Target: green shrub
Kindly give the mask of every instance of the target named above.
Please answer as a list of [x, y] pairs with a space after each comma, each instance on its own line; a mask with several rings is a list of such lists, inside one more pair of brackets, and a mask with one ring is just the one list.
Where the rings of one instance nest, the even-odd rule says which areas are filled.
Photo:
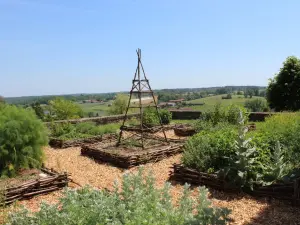
[[258, 98], [257, 99], [249, 100], [245, 101], [245, 106], [244, 104], [245, 108], [246, 108], [251, 112], [264, 112], [269, 111], [269, 109], [266, 99]]
[[10, 176], [14, 175], [22, 168], [41, 167], [43, 156], [42, 146], [47, 145], [47, 134], [46, 129], [41, 121], [38, 119], [33, 111], [9, 105], [0, 108], [0, 176]]
[[237, 131], [235, 127], [231, 125], [215, 130], [205, 130], [195, 135], [188, 140], [184, 146], [184, 151], [182, 159], [183, 164], [188, 167], [196, 169], [200, 171], [216, 171], [226, 166], [226, 161], [224, 157], [230, 157], [234, 152], [234, 146], [235, 140], [237, 136]]
[[127, 95], [123, 94], [118, 94], [112, 104], [109, 110], [109, 114], [111, 115], [115, 115], [124, 114], [126, 111], [128, 105], [129, 97]]
[[229, 157], [226, 157], [229, 163], [225, 167], [221, 168], [218, 172], [218, 176], [222, 179], [226, 180], [228, 185], [236, 188], [249, 189], [253, 189], [254, 182], [260, 182], [261, 174], [257, 173], [255, 160], [256, 154], [256, 148], [249, 143], [251, 140], [246, 138], [246, 134], [248, 130], [244, 125], [244, 122], [241, 117], [240, 124], [241, 126], [239, 132], [238, 137], [234, 145], [235, 154]]
[[156, 189], [153, 176], [145, 176], [141, 171], [136, 175], [124, 175], [121, 190], [116, 183], [114, 191], [110, 193], [103, 190], [98, 190], [89, 188], [85, 188], [77, 190], [66, 190], [63, 197], [57, 205], [50, 205], [43, 203], [39, 212], [30, 212], [25, 209], [10, 215], [9, 220], [9, 224], [14, 225], [55, 224], [59, 225], [78, 224], [84, 225], [109, 224], [121, 225], [124, 224], [138, 225], [143, 224], [162, 224], [166, 225], [170, 224], [226, 224], [228, 221], [229, 210], [225, 209], [212, 207], [210, 202], [207, 198], [208, 191], [202, 187], [199, 188], [199, 195], [197, 200], [191, 199], [187, 184], [185, 187], [177, 207], [172, 206], [172, 198], [170, 194], [170, 184], [166, 183], [163, 189]]
[[151, 107], [148, 107], [144, 109], [143, 114], [142, 121], [143, 119], [143, 124], [145, 124], [147, 126], [153, 126], [158, 125], [160, 124], [160, 120], [161, 119], [162, 124], [169, 124], [172, 118], [172, 114], [169, 111], [165, 110], [159, 110], [159, 113], [160, 119], [157, 114], [157, 110], [155, 108]]
[[116, 133], [120, 126], [120, 124], [116, 123], [101, 125], [97, 125], [96, 123], [92, 122], [83, 122], [81, 123], [76, 124], [66, 123], [52, 123], [50, 126], [50, 135], [53, 137], [65, 140], [72, 139], [84, 138], [111, 133]]
[[162, 124], [170, 124], [170, 123], [172, 119], [172, 113], [165, 109], [160, 109], [159, 112], [159, 116], [160, 114]]
[[287, 150], [286, 155], [287, 160], [291, 162], [295, 167], [300, 167], [300, 113], [282, 113], [268, 117], [264, 123], [260, 123], [257, 127], [257, 131], [253, 132], [253, 136], [252, 141], [257, 147], [261, 157], [261, 161], [265, 161], [266, 158], [270, 158], [270, 155], [273, 151], [278, 140]]
[[222, 107], [221, 104], [216, 104], [214, 107], [214, 109], [203, 113], [200, 118], [200, 120], [209, 121], [214, 125], [215, 125], [222, 122], [228, 122], [228, 123], [237, 125], [238, 123], [240, 112], [242, 112], [243, 117], [246, 121], [247, 115], [246, 109], [240, 106], [233, 104], [232, 104], [227, 107]]
[[49, 109], [52, 116], [51, 118], [57, 120], [76, 119], [83, 117], [83, 111], [80, 106], [73, 102], [62, 98], [56, 98], [56, 99], [49, 101]]

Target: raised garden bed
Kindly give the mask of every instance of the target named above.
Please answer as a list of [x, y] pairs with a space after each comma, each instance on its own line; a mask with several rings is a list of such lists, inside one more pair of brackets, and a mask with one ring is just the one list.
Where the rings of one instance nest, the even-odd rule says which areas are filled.
[[116, 140], [117, 136], [116, 134], [104, 134], [106, 135], [101, 135], [87, 138], [83, 138], [70, 140], [66, 140], [54, 138], [51, 138], [49, 142], [49, 145], [54, 148], [62, 148], [75, 147], [82, 146], [88, 144], [93, 144], [99, 142], [112, 140]]
[[[161, 125], [149, 126], [150, 127], [144, 126], [143, 128], [143, 132], [150, 133], [154, 133], [161, 132], [163, 130], [167, 131], [170, 130], [174, 129], [175, 125], [171, 125], [173, 124], [169, 125], [163, 125], [163, 127], [159, 126]], [[121, 128], [125, 131], [132, 132], [140, 132], [141, 129], [139, 125], [136, 125], [132, 126], [124, 126]]]
[[183, 125], [178, 125], [174, 127], [174, 133], [178, 136], [191, 136], [195, 134], [196, 132], [195, 128], [190, 125], [185, 125], [181, 124]]
[[[189, 183], [195, 185], [202, 185], [210, 187], [218, 190], [234, 192], [239, 191], [239, 189], [235, 189], [229, 188], [230, 185], [223, 180], [219, 179], [216, 174], [211, 174], [200, 172], [194, 169], [187, 168], [180, 164], [174, 164], [170, 173], [171, 179], [181, 183]], [[259, 196], [264, 197], [273, 198], [282, 200], [286, 200], [296, 206], [300, 206], [300, 179], [298, 179], [293, 182], [285, 183], [274, 184], [267, 186], [259, 187], [249, 194], [259, 197]]]
[[81, 152], [82, 155], [87, 156], [93, 158], [102, 162], [107, 162], [119, 167], [124, 168], [130, 168], [138, 165], [147, 163], [152, 162], [156, 162], [168, 157], [182, 152], [182, 144], [172, 143], [168, 144], [164, 144], [154, 145], [150, 147], [144, 149], [132, 147], [125, 147], [121, 146], [117, 147], [114, 145], [105, 146], [102, 144], [87, 145], [82, 147]]
[[34, 174], [35, 179], [30, 179], [24, 182], [16, 182], [17, 179], [13, 178], [14, 182], [10, 183], [8, 179], [7, 185], [1, 184], [0, 195], [0, 204], [7, 205], [19, 200], [30, 198], [37, 195], [48, 193], [53, 191], [58, 190], [68, 185], [68, 181], [69, 181], [67, 173], [58, 173], [48, 169], [42, 168], [38, 173]]

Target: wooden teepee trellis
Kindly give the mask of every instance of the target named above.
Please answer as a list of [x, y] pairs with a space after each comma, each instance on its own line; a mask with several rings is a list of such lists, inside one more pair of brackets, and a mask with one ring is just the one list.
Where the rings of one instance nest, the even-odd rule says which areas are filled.
[[[131, 88], [129, 100], [122, 126], [120, 128], [120, 132], [118, 141], [116, 145], [120, 145], [125, 139], [131, 138], [129, 137], [124, 139], [123, 134], [124, 136], [124, 132], [129, 130], [134, 131], [134, 135], [138, 136], [138, 140], [140, 141], [140, 145], [143, 149], [145, 146], [145, 139], [149, 139], [149, 135], [145, 134], [150, 128], [143, 124], [143, 110], [145, 106], [143, 106], [142, 97], [149, 95], [153, 100], [153, 104], [146, 107], [154, 107], [157, 115], [159, 119], [161, 131], [163, 132], [164, 140], [168, 142], [166, 135], [159, 113], [157, 103], [155, 97], [145, 73], [141, 60], [141, 49], [136, 50], [138, 58], [138, 64], [135, 73], [134, 78], [132, 81], [132, 88]], [[139, 127], [137, 128], [131, 129], [125, 125], [128, 118], [127, 119], [128, 112], [130, 108], [138, 108], [140, 113], [139, 120]], [[133, 98], [133, 96], [137, 96], [138, 100], [138, 106], [134, 105], [134, 106], [131, 105], [131, 101]]]

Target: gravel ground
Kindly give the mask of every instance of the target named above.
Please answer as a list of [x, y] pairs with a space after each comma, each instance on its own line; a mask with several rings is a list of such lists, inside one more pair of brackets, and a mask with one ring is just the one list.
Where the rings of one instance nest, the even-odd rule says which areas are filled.
[[[288, 206], [276, 201], [270, 203], [263, 199], [257, 200], [243, 194], [229, 194], [209, 189], [209, 196], [215, 206], [226, 207], [232, 210], [230, 224], [244, 224], [248, 225], [253, 224], [285, 224], [300, 224], [300, 209]], [[111, 190], [113, 182], [117, 179], [120, 180], [123, 174], [129, 172], [136, 172], [137, 168], [126, 170], [120, 169], [107, 164], [98, 163], [91, 159], [86, 157], [80, 156], [80, 147], [57, 150], [47, 147], [45, 148], [46, 158], [46, 166], [61, 171], [66, 171], [71, 173], [71, 177], [76, 184], [71, 183], [69, 187], [77, 187], [86, 185], [90, 185], [100, 189], [106, 188]], [[168, 181], [170, 169], [173, 163], [179, 162], [181, 156], [177, 155], [156, 163], [149, 163], [144, 166], [145, 170], [151, 170], [156, 179], [156, 183], [157, 187], [162, 187], [165, 181]], [[20, 202], [19, 204], [23, 205], [35, 211], [39, 209], [39, 203], [44, 200], [50, 203], [56, 203], [61, 195], [61, 190], [50, 194], [35, 197], [32, 199]], [[175, 199], [179, 199], [183, 186], [178, 184], [173, 184], [171, 191]], [[4, 217], [8, 210], [13, 211], [15, 206], [11, 206], [3, 212]], [[192, 195], [197, 195], [197, 190], [193, 189]], [[0, 223], [1, 223], [1, 211], [0, 213]]]

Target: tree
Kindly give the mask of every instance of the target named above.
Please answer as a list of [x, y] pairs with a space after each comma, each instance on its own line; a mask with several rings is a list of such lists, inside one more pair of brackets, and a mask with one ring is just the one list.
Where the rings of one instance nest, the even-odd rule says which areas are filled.
[[38, 118], [42, 119], [43, 121], [45, 114], [44, 116], [44, 111], [40, 104], [37, 102], [33, 103], [32, 102], [31, 106], [34, 110]]
[[54, 115], [55, 119], [61, 120], [70, 119], [75, 119], [79, 118], [83, 116], [83, 112], [80, 106], [75, 103], [71, 101], [66, 100], [62, 98], [56, 98], [56, 99], [49, 101], [50, 110], [52, 115]]
[[300, 59], [294, 56], [290, 56], [283, 62], [283, 66], [280, 70], [278, 74], [276, 74], [274, 78], [270, 80], [269, 84], [267, 88], [267, 99], [271, 108], [274, 108], [276, 111], [289, 110], [295, 111], [300, 109]]
[[124, 114], [126, 110], [128, 103], [129, 99], [128, 96], [127, 96], [123, 94], [118, 94], [116, 97], [116, 98], [113, 102], [111, 107], [109, 111], [109, 113], [113, 115]]
[[33, 111], [11, 105], [6, 105], [0, 108], [0, 176], [14, 176], [21, 168], [37, 168], [42, 165], [43, 157], [43, 152], [42, 147], [48, 144], [47, 135], [47, 131], [42, 121], [37, 118]]

